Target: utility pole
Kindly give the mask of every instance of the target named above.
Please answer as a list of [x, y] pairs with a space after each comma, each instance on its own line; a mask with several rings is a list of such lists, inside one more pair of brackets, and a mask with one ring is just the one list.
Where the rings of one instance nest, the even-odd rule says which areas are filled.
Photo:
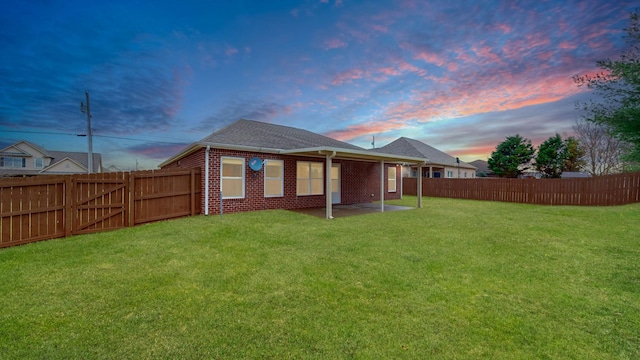
[[89, 92], [85, 90], [86, 104], [86, 108], [83, 102], [81, 102], [80, 107], [81, 112], [87, 114], [87, 125], [88, 147], [88, 174], [91, 174], [93, 169], [93, 161], [92, 140], [91, 117], [90, 109], [90, 105]]

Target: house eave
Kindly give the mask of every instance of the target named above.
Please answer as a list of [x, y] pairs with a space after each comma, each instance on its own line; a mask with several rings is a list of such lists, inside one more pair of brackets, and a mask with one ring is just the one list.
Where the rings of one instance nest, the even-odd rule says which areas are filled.
[[376, 152], [365, 150], [359, 150], [329, 147], [313, 147], [309, 148], [305, 148], [284, 150], [279, 153], [289, 155], [312, 156], [316, 157], [320, 156], [324, 156], [329, 153], [335, 153], [335, 158], [375, 162], [380, 161], [402, 164], [424, 164], [429, 159], [403, 156]]
[[197, 142], [192, 144], [187, 147], [182, 151], [170, 158], [166, 160], [158, 165], [161, 168], [165, 166], [181, 159], [193, 153], [202, 148], [206, 148], [208, 146], [211, 148], [229, 150], [245, 151], [266, 153], [279, 154], [283, 149], [277, 149], [253, 146], [239, 145], [208, 142]]

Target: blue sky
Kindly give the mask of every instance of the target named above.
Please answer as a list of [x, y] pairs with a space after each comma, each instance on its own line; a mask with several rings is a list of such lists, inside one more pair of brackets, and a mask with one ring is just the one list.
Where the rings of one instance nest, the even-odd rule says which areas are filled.
[[121, 169], [152, 168], [187, 145], [242, 117], [306, 129], [368, 148], [374, 135], [379, 147], [401, 136], [415, 138], [466, 161], [485, 159], [506, 136], [519, 134], [537, 144], [557, 133], [569, 136], [580, 115], [575, 102], [590, 98], [590, 93], [574, 84], [571, 76], [597, 71], [595, 60], [617, 57], [624, 47], [624, 28], [628, 25], [629, 13], [636, 8], [631, 1], [584, 0], [580, 1], [421, 1], [415, 0], [375, 1], [325, 0], [274, 1], [108, 1], [94, 2], [43, 0], [0, 3], [0, 143], [2, 147], [23, 139], [52, 150], [87, 151], [86, 129], [86, 117], [78, 109], [86, 91], [90, 92], [94, 151], [103, 153], [103, 166], [115, 165]]

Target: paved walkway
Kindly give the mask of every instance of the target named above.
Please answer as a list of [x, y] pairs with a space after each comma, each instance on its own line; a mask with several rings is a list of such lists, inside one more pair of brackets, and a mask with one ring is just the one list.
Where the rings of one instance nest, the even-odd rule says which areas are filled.
[[[332, 214], [334, 218], [374, 213], [380, 212], [380, 203], [365, 203], [363, 204], [342, 205], [338, 204], [333, 206]], [[293, 211], [322, 218], [326, 217], [326, 207], [317, 207], [315, 208], [296, 209], [291, 211]], [[415, 208], [411, 207], [390, 205], [384, 204], [384, 212], [392, 211], [409, 210]]]

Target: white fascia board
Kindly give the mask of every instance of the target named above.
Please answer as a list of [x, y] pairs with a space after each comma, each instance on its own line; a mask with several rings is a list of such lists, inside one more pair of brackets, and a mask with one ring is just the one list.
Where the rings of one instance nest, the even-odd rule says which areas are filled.
[[428, 159], [389, 154], [365, 150], [357, 150], [341, 148], [327, 147], [314, 147], [310, 148], [305, 148], [286, 150], [279, 152], [282, 154], [290, 154], [305, 155], [316, 152], [319, 154], [323, 155], [328, 152], [335, 152], [337, 157], [342, 157], [346, 156], [350, 158], [364, 160], [384, 160], [392, 162], [402, 163], [423, 164], [428, 161]]

